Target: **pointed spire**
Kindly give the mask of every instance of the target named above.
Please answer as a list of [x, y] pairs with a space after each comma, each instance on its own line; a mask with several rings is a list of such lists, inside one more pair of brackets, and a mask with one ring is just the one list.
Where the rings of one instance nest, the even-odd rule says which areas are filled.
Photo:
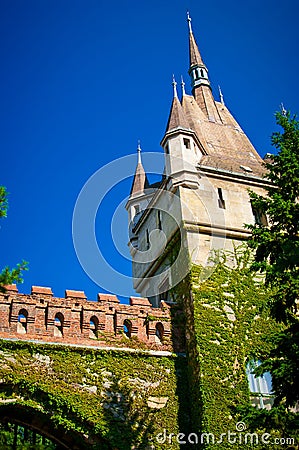
[[188, 11], [187, 16], [187, 18], [189, 30], [189, 52], [190, 64], [190, 68], [195, 65], [201, 66], [205, 66], [201, 56], [196, 42], [193, 33], [191, 25], [191, 18]]
[[191, 19], [188, 13], [189, 33], [189, 55], [190, 63], [189, 74], [191, 78], [192, 90], [196, 87], [201, 85], [205, 85], [210, 87], [210, 84], [208, 76], [208, 70], [203, 61], [193, 34], [190, 22]]
[[173, 75], [173, 79], [172, 83], [173, 87], [173, 97], [176, 98], [178, 97], [177, 92], [177, 85], [174, 74]]
[[220, 100], [220, 102], [224, 105], [225, 105], [224, 100], [224, 98], [221, 90], [220, 85], [218, 85]]
[[192, 26], [191, 24], [192, 20], [190, 16], [189, 11], [187, 11], [187, 19], [189, 28], [189, 32], [192, 33]]
[[183, 79], [183, 76], [181, 76], [181, 83], [182, 95], [184, 96], [186, 95], [185, 88], [185, 83]]
[[177, 96], [174, 96], [168, 121], [166, 129], [166, 132], [179, 128], [186, 129], [190, 130], [190, 127], [181, 104]]
[[208, 75], [208, 70], [203, 61], [193, 34], [190, 22], [191, 19], [189, 13], [187, 17], [189, 25], [189, 51], [190, 63], [189, 74], [191, 78], [192, 93], [197, 103], [208, 119], [214, 121], [221, 121], [219, 115], [212, 92]]
[[148, 180], [144, 169], [142, 164], [141, 155], [141, 151], [140, 140], [138, 140], [137, 153], [137, 166], [135, 172], [134, 178], [131, 189], [130, 196], [134, 195], [139, 194], [139, 195], [144, 193], [144, 189], [147, 188], [148, 184]]
[[136, 163], [141, 164], [142, 164], [141, 157], [141, 153], [140, 140], [138, 140], [137, 152], [138, 156], [138, 162]]

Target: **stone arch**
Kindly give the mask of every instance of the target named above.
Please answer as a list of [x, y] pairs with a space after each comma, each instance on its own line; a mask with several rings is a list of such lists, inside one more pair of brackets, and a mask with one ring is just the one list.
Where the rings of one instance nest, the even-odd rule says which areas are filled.
[[28, 315], [28, 311], [24, 308], [19, 311], [18, 316], [17, 329], [17, 333], [22, 334], [26, 334], [27, 332]]
[[[20, 426], [26, 427], [49, 439], [54, 443], [55, 443], [60, 450], [64, 449], [69, 450], [79, 450], [91, 448], [94, 441], [89, 441], [89, 439], [85, 437], [78, 432], [67, 430], [63, 427], [53, 423], [50, 419], [49, 415], [28, 406], [17, 404], [19, 403], [12, 403], [8, 404], [0, 405], [0, 423], [14, 423]], [[104, 443], [103, 439], [99, 439], [97, 443]], [[107, 442], [104, 448], [112, 448], [107, 446]]]
[[55, 315], [54, 322], [54, 336], [59, 337], [63, 337], [64, 315], [60, 312], [59, 312]]
[[163, 341], [164, 331], [164, 327], [162, 323], [160, 322], [159, 321], [156, 325], [155, 330], [155, 339], [156, 343], [162, 343]]
[[99, 327], [99, 320], [96, 316], [92, 316], [90, 319], [89, 326], [89, 337], [92, 339], [97, 339], [98, 336], [97, 335]]
[[[0, 381], [0, 391], [5, 394], [6, 399], [0, 402], [0, 423], [4, 424], [7, 423], [16, 424], [22, 427], [26, 427], [40, 435], [45, 437], [57, 445], [57, 449], [62, 450], [83, 450], [93, 448], [102, 448], [106, 450], [113, 450], [109, 440], [105, 439], [99, 434], [94, 434], [94, 426], [85, 421], [81, 416], [67, 412], [65, 417], [75, 425], [79, 425], [80, 431], [76, 431], [75, 427], [67, 428], [63, 425], [58, 424], [53, 417], [57, 411], [57, 406], [60, 415], [61, 401], [60, 393], [54, 394], [50, 394], [40, 386], [36, 386], [36, 390], [30, 391], [24, 387], [22, 383], [15, 383]], [[36, 405], [35, 407], [24, 403], [20, 398], [33, 401]], [[81, 431], [81, 423], [84, 431]], [[15, 393], [19, 397], [14, 397]]]
[[124, 332], [127, 337], [130, 338], [131, 338], [132, 328], [132, 322], [130, 320], [126, 319], [124, 322], [123, 327]]

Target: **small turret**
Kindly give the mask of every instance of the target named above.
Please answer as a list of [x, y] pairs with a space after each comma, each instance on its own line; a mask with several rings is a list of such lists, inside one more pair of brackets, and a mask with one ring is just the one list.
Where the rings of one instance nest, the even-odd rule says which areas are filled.
[[140, 142], [138, 142], [137, 153], [137, 164], [133, 181], [129, 198], [126, 207], [128, 213], [129, 227], [131, 231], [137, 222], [142, 213], [146, 208], [149, 202], [152, 195], [151, 189], [149, 189], [149, 184], [147, 176], [142, 163]]
[[[165, 175], [172, 178], [172, 184], [175, 186], [182, 183], [191, 187], [198, 186], [198, 179], [195, 167], [199, 160], [201, 155], [198, 151], [198, 143], [194, 131], [190, 128], [189, 123], [177, 94], [177, 84], [173, 76], [173, 99], [165, 134], [161, 144], [164, 149], [165, 155]], [[185, 94], [184, 83], [182, 80], [182, 90], [184, 96]]]
[[137, 153], [138, 157], [136, 169], [131, 189], [130, 196], [142, 195], [144, 193], [144, 189], [148, 186], [148, 182], [146, 174], [142, 164], [141, 155], [141, 151], [140, 142], [138, 142]]

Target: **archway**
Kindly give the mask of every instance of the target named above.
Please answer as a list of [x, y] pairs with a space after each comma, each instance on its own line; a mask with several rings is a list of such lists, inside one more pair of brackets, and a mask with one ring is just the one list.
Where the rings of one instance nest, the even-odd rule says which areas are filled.
[[[0, 423], [5, 424], [13, 424], [35, 432], [39, 435], [44, 437], [53, 443], [56, 450], [82, 450], [89, 449], [94, 447], [105, 450], [110, 450], [111, 448], [106, 442], [98, 437], [90, 437], [71, 430], [67, 430], [60, 425], [56, 425], [49, 419], [49, 415], [41, 412], [34, 408], [16, 403], [0, 403]], [[18, 450], [23, 447], [18, 444], [14, 448]]]

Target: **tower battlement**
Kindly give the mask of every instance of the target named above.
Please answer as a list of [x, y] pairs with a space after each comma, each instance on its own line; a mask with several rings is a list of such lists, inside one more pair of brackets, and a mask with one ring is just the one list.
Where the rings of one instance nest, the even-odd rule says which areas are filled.
[[105, 347], [117, 346], [124, 347], [138, 347], [151, 349], [172, 350], [171, 333], [171, 316], [170, 307], [163, 301], [160, 308], [153, 308], [148, 299], [140, 297], [130, 297], [130, 305], [121, 304], [116, 295], [99, 293], [96, 301], [88, 300], [84, 291], [65, 290], [65, 298], [54, 297], [51, 287], [32, 286], [31, 294], [20, 294], [15, 284], [6, 287], [6, 292], [0, 294], [0, 338], [26, 339], [49, 342]]

